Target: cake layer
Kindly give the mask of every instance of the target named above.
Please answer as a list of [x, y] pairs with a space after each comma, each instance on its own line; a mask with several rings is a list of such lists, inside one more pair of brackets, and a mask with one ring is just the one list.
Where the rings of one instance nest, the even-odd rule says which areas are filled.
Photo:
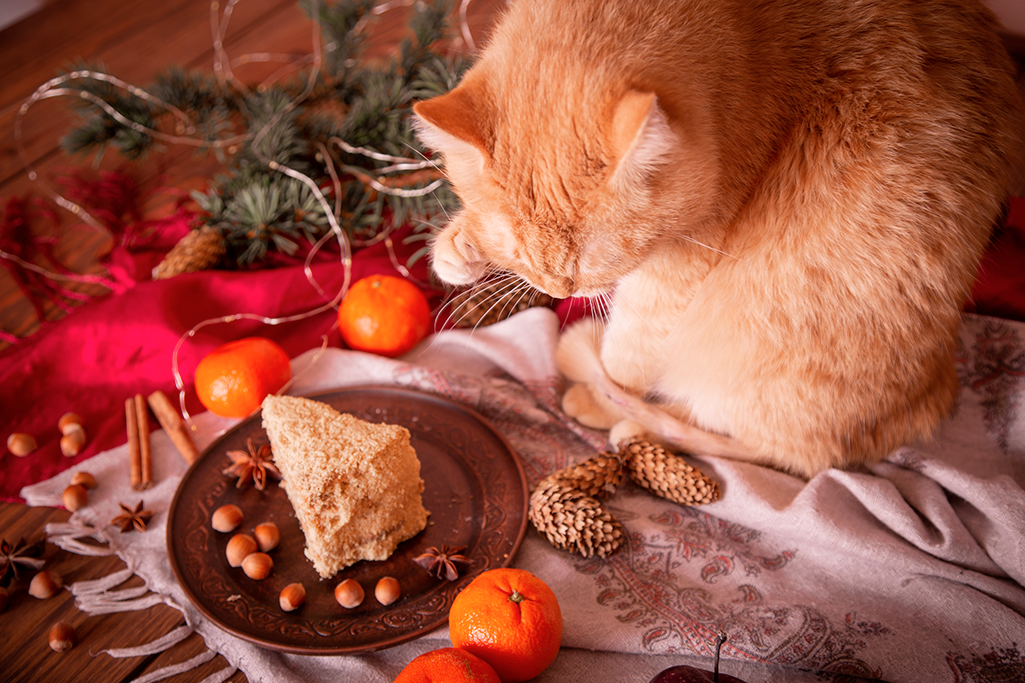
[[408, 429], [398, 425], [369, 423], [314, 400], [287, 396], [268, 396], [263, 403], [263, 425], [270, 439], [274, 462], [282, 474], [282, 484], [295, 512], [306, 540], [306, 555], [322, 577], [329, 578], [343, 568], [361, 560], [383, 560], [391, 555], [399, 543], [415, 535], [425, 527], [428, 513], [422, 505], [423, 482], [420, 476], [420, 463], [411, 445]]

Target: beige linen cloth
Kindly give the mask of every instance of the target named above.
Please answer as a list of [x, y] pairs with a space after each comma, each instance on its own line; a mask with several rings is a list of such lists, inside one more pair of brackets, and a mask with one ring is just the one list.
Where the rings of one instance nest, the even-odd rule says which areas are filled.
[[[664, 667], [686, 663], [710, 670], [715, 630], [728, 632], [722, 671], [751, 682], [876, 680], [929, 683], [1025, 680], [1025, 325], [969, 315], [962, 333], [958, 367], [963, 387], [957, 407], [933, 441], [901, 448], [882, 463], [862, 472], [829, 471], [807, 482], [766, 468], [715, 459], [694, 459], [694, 463], [721, 484], [722, 500], [700, 508], [687, 508], [659, 499], [626, 482], [608, 505], [628, 531], [628, 542], [609, 560], [580, 558], [552, 548], [531, 527], [513, 563], [542, 577], [557, 594], [566, 620], [562, 652], [538, 681], [647, 681]], [[552, 359], [559, 325], [550, 310], [532, 309], [487, 329], [439, 333], [399, 361], [336, 349], [310, 351], [292, 361], [299, 380], [289, 393], [306, 394], [352, 385], [394, 383], [442, 395], [482, 413], [522, 457], [531, 488], [549, 472], [589, 457], [604, 445], [600, 434], [577, 427], [557, 409], [560, 385]], [[162, 432], [153, 434], [156, 487], [141, 496], [156, 513], [149, 532], [120, 535], [104, 523], [117, 513], [117, 501], [141, 497], [129, 491], [125, 447], [110, 450], [75, 468], [90, 470], [107, 484], [66, 524], [49, 527], [50, 540], [74, 552], [98, 552], [79, 541], [88, 522], [102, 527], [95, 534], [129, 565], [122, 574], [73, 586], [80, 608], [93, 613], [147, 608], [160, 601], [182, 610], [188, 624], [153, 644], [134, 642], [126, 632], [124, 650], [108, 652], [113, 657], [165, 650], [194, 630], [203, 636], [210, 653], [158, 675], [188, 669], [220, 652], [231, 665], [207, 681], [223, 680], [238, 667], [254, 682], [390, 681], [414, 655], [450, 644], [445, 627], [389, 650], [358, 656], [308, 657], [265, 651], [219, 630], [188, 603], [170, 571], [164, 540], [166, 512], [185, 465]], [[21, 491], [31, 505], [57, 505], [73, 471]], [[196, 418], [201, 449], [234, 423], [203, 414]], [[134, 572], [146, 580], [146, 589], [122, 590], [117, 587]]]

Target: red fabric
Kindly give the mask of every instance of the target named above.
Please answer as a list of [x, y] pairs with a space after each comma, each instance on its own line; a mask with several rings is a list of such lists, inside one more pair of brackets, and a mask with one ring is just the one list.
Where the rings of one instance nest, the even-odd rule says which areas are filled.
[[[301, 264], [248, 272], [206, 271], [159, 281], [143, 280], [121, 292], [89, 301], [60, 321], [44, 326], [39, 332], [0, 353], [0, 410], [3, 444], [12, 431], [33, 434], [40, 447], [28, 457], [16, 458], [4, 449], [0, 461], [0, 499], [18, 502], [21, 486], [53, 476], [69, 466], [125, 442], [124, 401], [130, 396], [162, 390], [177, 404], [172, 368], [172, 351], [183, 333], [205, 320], [242, 312], [277, 318], [312, 310], [326, 302], [307, 281]], [[189, 390], [186, 405], [192, 414], [203, 411], [191, 388], [193, 369], [207, 352], [225, 342], [255, 334], [276, 340], [291, 357], [320, 345], [322, 335], [328, 334], [330, 346], [341, 346], [334, 310], [301, 321], [272, 326], [248, 320], [206, 326], [182, 346], [178, 357], [180, 371]], [[75, 458], [64, 458], [59, 449], [58, 417], [69, 410], [82, 414], [88, 439], [87, 447]], [[112, 255], [112, 269], [121, 283], [147, 278], [154, 252], [122, 250]], [[352, 266], [352, 281], [376, 273], [395, 273], [385, 246], [381, 244], [358, 251]], [[314, 278], [331, 298], [342, 286], [344, 271], [336, 256], [312, 267]], [[402, 247], [399, 234], [394, 241], [399, 263], [404, 263], [414, 247]], [[426, 280], [426, 264], [422, 259], [414, 269], [414, 276]]]
[[1025, 197], [1015, 197], [1010, 200], [1005, 224], [996, 234], [980, 265], [979, 274], [973, 289], [971, 303], [967, 309], [973, 312], [996, 317], [1025, 321]]

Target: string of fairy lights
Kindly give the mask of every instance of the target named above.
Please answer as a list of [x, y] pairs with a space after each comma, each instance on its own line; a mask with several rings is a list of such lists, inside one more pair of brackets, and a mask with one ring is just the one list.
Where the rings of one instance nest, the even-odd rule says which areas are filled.
[[[236, 313], [200, 321], [180, 337], [172, 352], [171, 368], [179, 395], [179, 404], [187, 424], [195, 428], [185, 404], [186, 391], [178, 360], [181, 347], [207, 326], [249, 320], [272, 326], [303, 320], [337, 308], [350, 288], [353, 248], [384, 242], [393, 266], [407, 278], [410, 272], [398, 260], [391, 237], [395, 226], [389, 225], [371, 238], [364, 240], [351, 240], [339, 224], [341, 180], [326, 149], [321, 150], [335, 198], [334, 207], [311, 176], [265, 157], [261, 152], [259, 142], [275, 123], [302, 103], [314, 89], [322, 62], [321, 29], [319, 18], [319, 0], [313, 0], [311, 15], [311, 50], [309, 54], [251, 53], [232, 59], [224, 46], [233, 10], [240, 0], [228, 0], [222, 7], [219, 0], [210, 0], [210, 20], [214, 60], [213, 73], [243, 93], [251, 92], [232, 70], [242, 64], [257, 62], [285, 62], [283, 66], [257, 87], [264, 87], [285, 75], [309, 66], [310, 70], [305, 89], [264, 125], [252, 138], [251, 148], [269, 168], [303, 183], [321, 206], [331, 229], [313, 245], [304, 263], [304, 276], [326, 303], [290, 316], [270, 317], [254, 313]], [[140, 88], [109, 74], [93, 70], [79, 69], [49, 80], [38, 87], [19, 108], [14, 123], [15, 146], [27, 175], [52, 201], [84, 223], [102, 232], [109, 232], [106, 227], [79, 204], [65, 197], [44, 181], [34, 167], [24, 144], [23, 123], [31, 108], [38, 103], [55, 97], [81, 97], [101, 109], [121, 125], [166, 143], [229, 150], [248, 140], [251, 134], [241, 134], [215, 140], [195, 138], [197, 127], [185, 112]], [[174, 133], [149, 128], [124, 116], [103, 99], [85, 91], [67, 87], [68, 83], [82, 79], [94, 79], [111, 85], [171, 114], [176, 121]], [[331, 297], [315, 279], [312, 267], [314, 257], [330, 238], [338, 242], [343, 281], [338, 291]], [[425, 170], [434, 165], [430, 160], [392, 156], [349, 144], [338, 137], [329, 141], [346, 152], [390, 163], [382, 172]], [[437, 190], [445, 181], [439, 178], [423, 187], [408, 189], [390, 187], [350, 166], [343, 170], [382, 193], [408, 197], [424, 196]], [[108, 285], [109, 281], [98, 276], [54, 273], [0, 249], [0, 256], [49, 279]], [[377, 4], [356, 26], [356, 31], [365, 31], [371, 18], [399, 7], [410, 7], [423, 0], [392, 0]], [[460, 0], [458, 11], [462, 48], [471, 54], [477, 50], [467, 20], [467, 8], [472, 0]], [[303, 372], [312, 368], [326, 348], [328, 330], [322, 337], [322, 344]], [[292, 379], [283, 391], [300, 377], [301, 373]]]

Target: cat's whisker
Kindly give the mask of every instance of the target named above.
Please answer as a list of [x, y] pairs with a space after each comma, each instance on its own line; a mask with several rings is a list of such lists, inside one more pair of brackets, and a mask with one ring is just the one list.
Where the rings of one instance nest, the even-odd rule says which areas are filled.
[[505, 273], [500, 279], [496, 280], [486, 271], [482, 277], [465, 289], [453, 293], [452, 299], [446, 305], [450, 306], [448, 316], [445, 321], [444, 325], [451, 323], [456, 326], [471, 313], [485, 305], [493, 298], [502, 296], [502, 291], [497, 292], [490, 295], [469, 309], [462, 311], [462, 317], [452, 323], [460, 307], [466, 302], [488, 287], [499, 285], [504, 289], [506, 288], [504, 281], [513, 280], [513, 275]]
[[[535, 289], [530, 283], [521, 279], [516, 288], [510, 291], [508, 297], [508, 306], [503, 306], [501, 314], [502, 319], [509, 317], [517, 311], [519, 304], [523, 301], [524, 297], [532, 297]], [[509, 313], [504, 312], [508, 309]]]
[[608, 324], [611, 313], [613, 298], [613, 292], [603, 292], [595, 297], [596, 302], [600, 305], [597, 309], [601, 315], [600, 316], [604, 323]]
[[404, 143], [406, 147], [421, 157], [423, 162], [438, 171], [444, 177], [448, 178], [446, 171], [442, 166], [438, 165], [435, 159], [426, 156], [422, 151], [415, 148], [407, 142]]
[[440, 225], [435, 222], [428, 219], [426, 217], [422, 218], [418, 218], [417, 221], [418, 224], [432, 228], [440, 231], [444, 226]]
[[[445, 293], [441, 302], [438, 306], [434, 324], [435, 332], [438, 332], [448, 328], [453, 318], [458, 299], [465, 293], [451, 289]], [[448, 308], [448, 313], [444, 320], [440, 320], [438, 315]]]
[[503, 278], [497, 281], [502, 285], [493, 293], [494, 302], [488, 310], [482, 315], [481, 320], [485, 319], [495, 308], [501, 304], [501, 308], [498, 309], [498, 318], [503, 319], [509, 315], [505, 312], [510, 309], [514, 309], [519, 300], [513, 300], [516, 296], [517, 290], [529, 291], [530, 285], [514, 274], [509, 273]]
[[[618, 297], [615, 301], [621, 305], [626, 304], [647, 327], [649, 330], [654, 331], [655, 327], [651, 323], [629, 300], [624, 297]], [[610, 315], [612, 302], [610, 297], [609, 307]]]
[[[489, 265], [482, 276], [467, 288], [459, 291], [450, 291], [440, 310], [450, 306], [449, 313], [441, 328], [445, 330], [454, 318], [459, 299], [465, 300], [471, 298], [478, 292], [486, 287], [497, 286], [497, 290], [469, 310], [462, 312], [464, 316], [477, 309], [488, 304], [491, 300], [496, 299], [469, 331], [466, 341], [467, 348], [470, 340], [484, 318], [501, 302], [505, 295], [515, 292], [517, 288], [524, 284], [518, 276], [495, 268]], [[426, 348], [432, 348], [436, 342], [435, 338]], [[453, 328], [457, 326], [458, 322], [452, 324]]]
[[724, 256], [740, 261], [740, 258], [727, 252], [703, 243], [688, 235], [681, 235], [685, 240], [707, 249]]
[[499, 306], [499, 316], [501, 317], [506, 309], [507, 302], [505, 300], [507, 295], [515, 292], [520, 283], [519, 279], [510, 274], [497, 290], [485, 300], [481, 302], [480, 306], [486, 305], [488, 301], [493, 299], [493, 303], [484, 312], [480, 317], [477, 324], [473, 327], [474, 332], [480, 325], [480, 321], [484, 320], [491, 313]]

